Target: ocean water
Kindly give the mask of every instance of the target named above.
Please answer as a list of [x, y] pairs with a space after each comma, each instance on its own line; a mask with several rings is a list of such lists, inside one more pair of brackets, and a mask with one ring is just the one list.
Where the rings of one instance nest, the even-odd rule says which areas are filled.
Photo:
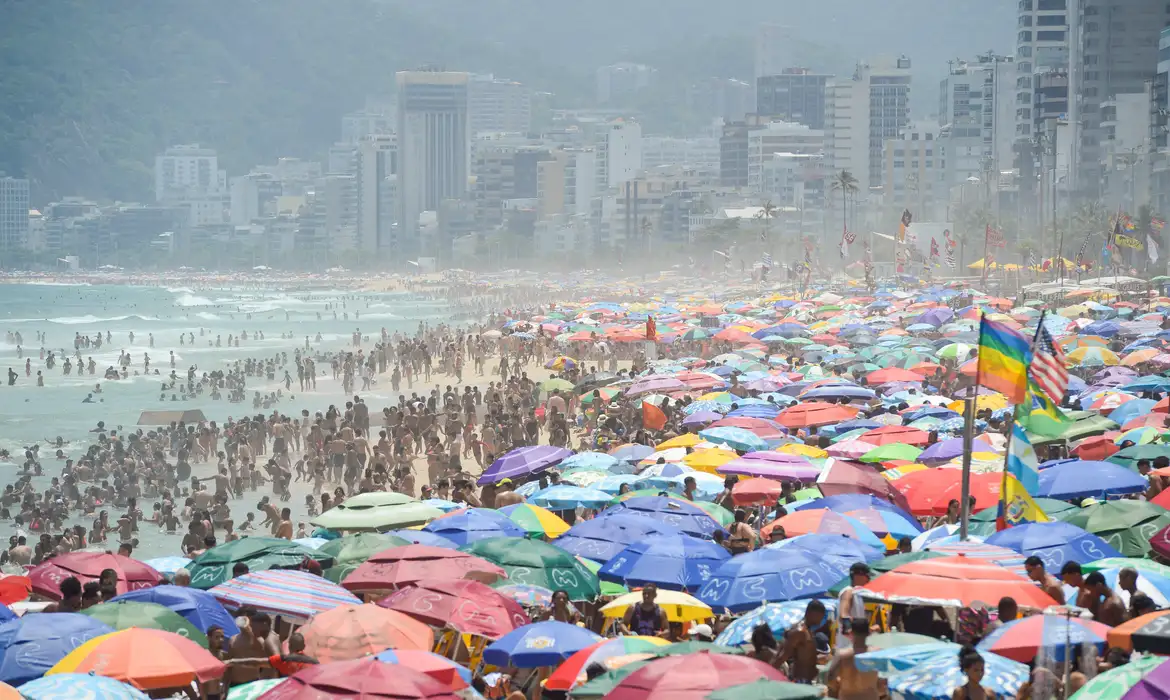
[[[217, 288], [44, 284], [0, 284], [0, 447], [13, 451], [13, 462], [0, 462], [0, 484], [13, 482], [26, 445], [60, 436], [70, 443], [63, 449], [70, 458], [82, 455], [94, 436], [89, 432], [101, 420], [110, 429], [134, 430], [143, 410], [201, 409], [211, 421], [255, 413], [250, 400], [253, 391], [275, 391], [284, 375], [278, 370], [276, 382], [250, 376], [246, 404], [206, 398], [176, 402], [159, 402], [162, 385], [171, 371], [170, 352], [174, 351], [176, 372], [182, 380], [193, 364], [199, 373], [225, 368], [238, 359], [267, 357], [304, 348], [307, 335], [313, 352], [350, 347], [355, 330], [370, 337], [369, 348], [382, 330], [414, 333], [420, 322], [439, 323], [450, 317], [445, 304], [400, 293], [356, 293], [335, 289], [285, 290], [230, 287]], [[294, 369], [292, 395], [277, 406], [287, 415], [298, 415], [302, 409], [317, 411], [344, 400], [339, 383], [328, 380], [329, 363], [318, 363], [318, 391], [300, 394]], [[74, 355], [74, 334], [92, 335], [112, 333], [112, 340], [99, 349], [81, 350], [86, 363], [91, 356], [96, 362], [95, 374], [62, 376], [61, 360]], [[177, 554], [178, 538], [166, 538], [145, 531], [139, 535], [142, 557]], [[110, 382], [101, 377], [124, 350], [132, 355], [131, 377]], [[41, 442], [44, 476], [33, 481], [40, 488], [61, 473], [53, 449]], [[386, 380], [372, 392], [362, 392], [374, 410], [395, 399]], [[47, 334], [44, 349], [59, 355], [55, 368], [46, 370], [36, 338], [37, 331]], [[259, 497], [251, 493], [232, 505], [238, 523]], [[303, 517], [303, 491], [294, 488], [294, 518]], [[22, 333], [24, 358], [6, 336], [9, 331]], [[101, 383], [100, 403], [81, 403], [97, 383]], [[249, 340], [227, 348], [227, 335], [237, 336], [246, 330]], [[15, 387], [6, 385], [9, 366], [19, 374]], [[195, 344], [180, 345], [180, 334], [195, 333]], [[144, 352], [151, 357], [151, 374], [143, 374]], [[44, 371], [45, 387], [36, 386], [36, 370]], [[195, 475], [207, 476], [213, 468], [196, 466]], [[25, 376], [25, 358], [32, 359], [32, 376]], [[0, 523], [0, 535], [10, 534], [11, 523]], [[220, 348], [213, 345], [217, 335], [222, 339]], [[149, 514], [150, 502], [141, 506]]]

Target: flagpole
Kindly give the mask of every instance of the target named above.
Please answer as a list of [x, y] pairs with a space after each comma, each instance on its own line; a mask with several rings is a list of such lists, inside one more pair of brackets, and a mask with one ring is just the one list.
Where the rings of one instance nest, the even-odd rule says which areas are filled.
[[[979, 387], [981, 382], [981, 360], [977, 357], [975, 383], [971, 390], [971, 395], [966, 399], [963, 438], [963, 455], [961, 477], [960, 526], [959, 534], [960, 542], [968, 539], [970, 512], [969, 500], [970, 494], [970, 482], [975, 414]], [[980, 318], [981, 334], [984, 314], [981, 312]]]

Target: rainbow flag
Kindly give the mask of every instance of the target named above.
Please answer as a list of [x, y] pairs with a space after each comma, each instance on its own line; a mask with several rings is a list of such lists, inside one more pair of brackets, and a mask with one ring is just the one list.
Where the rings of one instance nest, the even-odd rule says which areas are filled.
[[1027, 370], [1031, 360], [1031, 348], [1028, 340], [1023, 335], [1000, 322], [990, 321], [983, 317], [981, 321], [977, 365], [980, 385], [990, 388], [1003, 394], [1013, 403], [1019, 404], [1025, 400], [1027, 389]]

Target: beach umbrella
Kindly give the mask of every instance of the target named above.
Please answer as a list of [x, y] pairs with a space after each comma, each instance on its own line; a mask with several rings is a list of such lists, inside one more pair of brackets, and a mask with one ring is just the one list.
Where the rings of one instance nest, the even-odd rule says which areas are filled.
[[191, 563], [191, 559], [185, 557], [171, 556], [143, 560], [143, 563], [164, 575], [173, 576], [180, 569], [185, 568]]
[[464, 547], [461, 551], [480, 557], [504, 569], [510, 582], [540, 586], [551, 590], [566, 589], [571, 600], [582, 601], [595, 599], [599, 594], [598, 577], [587, 569], [572, 555], [550, 544], [534, 540], [521, 540], [505, 537], [481, 539]]
[[573, 454], [561, 461], [558, 467], [561, 471], [580, 468], [589, 468], [609, 472], [620, 465], [620, 460], [603, 452], [586, 451]]
[[194, 559], [188, 568], [191, 575], [191, 587], [206, 590], [230, 579], [235, 565], [243, 563], [252, 572], [276, 568], [298, 567], [307, 558], [312, 559], [325, 566], [331, 564], [331, 558], [314, 550], [281, 538], [257, 537], [247, 537], [213, 547]]
[[1066, 362], [1071, 366], [1087, 367], [1098, 366], [1112, 366], [1120, 364], [1120, 360], [1116, 353], [1102, 347], [1079, 347], [1066, 354]]
[[155, 570], [144, 563], [128, 557], [106, 552], [77, 551], [54, 556], [29, 570], [28, 577], [34, 593], [52, 600], [61, 600], [60, 582], [72, 575], [83, 583], [99, 580], [102, 570], [110, 569], [117, 573], [117, 592], [122, 593], [136, 589], [153, 587], [162, 582], [162, 576]]
[[932, 659], [939, 654], [948, 652], [956, 654], [961, 649], [960, 645], [920, 635], [907, 635], [914, 637], [920, 637], [925, 640], [917, 643], [886, 648], [871, 647], [870, 651], [857, 655], [858, 667], [864, 671], [888, 674], [909, 670], [921, 663]]
[[1060, 500], [1070, 500], [1088, 497], [1095, 497], [1103, 499], [1113, 496], [1144, 492], [1149, 486], [1148, 480], [1143, 476], [1123, 467], [1106, 462], [1082, 462], [1078, 460], [1057, 465], [1047, 469], [1041, 470], [1037, 495]]
[[1064, 661], [1070, 647], [1077, 653], [1080, 645], [1094, 645], [1099, 653], [1103, 652], [1107, 635], [1112, 628], [1094, 621], [1055, 615], [1041, 614], [1010, 621], [988, 634], [978, 645], [979, 651], [991, 653], [1023, 663], [1030, 663], [1043, 649], [1046, 656], [1058, 661]]
[[1170, 610], [1159, 610], [1128, 620], [1109, 631], [1107, 635], [1107, 645], [1111, 648], [1119, 648], [1125, 651], [1135, 651], [1166, 655], [1170, 653]]
[[854, 563], [861, 562], [873, 564], [883, 561], [884, 547], [874, 547], [864, 544], [858, 540], [840, 535], [811, 533], [792, 537], [765, 545], [764, 549], [801, 549], [819, 556], [841, 568], [847, 568]]
[[409, 545], [410, 541], [398, 536], [374, 532], [360, 532], [341, 537], [330, 541], [318, 548], [319, 553], [332, 557], [333, 565], [324, 572], [325, 577], [333, 583], [338, 583], [359, 566], [376, 553], [395, 547]]
[[471, 671], [452, 660], [429, 651], [408, 649], [390, 649], [375, 655], [375, 659], [386, 664], [398, 665], [425, 674], [451, 690], [460, 691], [472, 685], [473, 675]]
[[83, 643], [114, 631], [110, 626], [98, 620], [75, 613], [55, 613], [51, 614], [33, 614], [0, 624], [0, 682], [17, 685], [42, 676], [54, 665]]
[[80, 611], [79, 613], [105, 623], [115, 630], [121, 630], [136, 627], [162, 630], [175, 633], [190, 639], [201, 645], [206, 646], [207, 640], [205, 633], [185, 618], [168, 608], [156, 603], [111, 600]]
[[1139, 656], [1128, 663], [1105, 671], [1089, 680], [1077, 692], [1070, 696], [1070, 700], [1120, 700], [1124, 697], [1130, 698], [1129, 691], [1143, 684], [1146, 678], [1152, 679], [1157, 687], [1148, 689], [1144, 688], [1134, 693], [1133, 700], [1156, 700], [1167, 697], [1165, 677], [1170, 668], [1165, 657], [1155, 656]]
[[154, 629], [131, 628], [102, 635], [85, 641], [47, 671], [46, 675], [78, 673], [92, 673], [122, 681], [142, 690], [159, 690], [185, 687], [195, 681], [204, 682], [221, 678], [227, 667], [202, 646], [178, 634]]
[[630, 514], [644, 516], [672, 526], [685, 533], [696, 537], [709, 538], [715, 530], [721, 529], [721, 524], [700, 507], [687, 501], [659, 496], [645, 496], [628, 499], [608, 509], [609, 514]]
[[922, 533], [922, 528], [916, 520], [908, 519], [895, 511], [873, 508], [848, 511], [844, 514], [859, 521], [877, 536], [888, 536], [896, 540], [905, 537], [915, 537]]
[[531, 503], [554, 510], [573, 510], [578, 507], [590, 509], [601, 509], [612, 500], [612, 496], [599, 488], [587, 488], [566, 484], [556, 484], [536, 492], [527, 500]]
[[[920, 662], [910, 669], [890, 675], [886, 680], [891, 691], [909, 700], [947, 700], [952, 697], [954, 690], [967, 682], [967, 676], [959, 667], [958, 654], [948, 648]], [[1029, 679], [1029, 667], [1023, 664], [993, 655], [984, 655], [985, 673], [981, 682], [988, 691], [998, 696], [1014, 697], [1017, 691]]]
[[614, 514], [609, 511], [604, 511], [599, 517], [578, 522], [565, 533], [552, 542], [557, 547], [574, 555], [606, 563], [631, 543], [642, 541], [653, 535], [681, 535], [681, 531], [658, 520], [635, 514]]
[[929, 440], [929, 434], [925, 431], [908, 426], [898, 425], [890, 425], [871, 430], [861, 435], [862, 440], [878, 446], [896, 444], [926, 446]]
[[531, 624], [515, 629], [489, 645], [483, 652], [484, 662], [500, 667], [533, 668], [558, 665], [577, 652], [599, 642], [603, 639], [592, 631], [570, 624], [551, 620]]
[[[432, 580], [418, 583], [398, 589], [377, 603], [378, 606], [410, 616], [423, 623], [439, 627], [449, 624], [462, 633], [496, 639], [518, 627], [529, 624], [530, 620], [518, 603], [496, 590], [477, 581], [463, 580]], [[433, 641], [413, 648], [429, 649]]]
[[541, 390], [550, 394], [554, 391], [568, 392], [574, 388], [573, 383], [562, 378], [558, 378], [554, 377], [543, 381], [539, 384]]
[[[710, 618], [713, 614], [711, 608], [701, 601], [685, 592], [664, 590], [658, 592], [655, 601], [666, 613], [669, 622], [695, 622]], [[611, 618], [622, 618], [630, 607], [642, 604], [642, 594], [639, 590], [619, 596], [602, 607], [601, 611], [604, 617]]]
[[498, 511], [504, 514], [514, 523], [526, 531], [528, 537], [557, 537], [570, 529], [568, 523], [550, 511], [537, 505], [529, 503], [521, 503], [502, 508]]
[[457, 545], [446, 538], [429, 532], [425, 532], [420, 529], [399, 529], [397, 530], [388, 530], [381, 534], [389, 535], [403, 539], [412, 544], [419, 544], [431, 547], [450, 549], [457, 549]]
[[630, 544], [601, 567], [598, 573], [599, 579], [622, 582], [631, 587], [655, 584], [661, 588], [671, 590], [692, 590], [701, 587], [713, 571], [723, 562], [730, 558], [728, 551], [722, 546], [711, 541], [680, 534], [676, 536], [658, 536]]
[[341, 605], [318, 614], [298, 630], [305, 639], [305, 653], [323, 663], [361, 658], [387, 649], [428, 650], [434, 645], [434, 632], [427, 624], [401, 612], [369, 604]]
[[201, 632], [206, 634], [208, 628], [214, 625], [220, 627], [228, 637], [238, 634], [239, 630], [233, 618], [212, 593], [198, 589], [171, 585], [165, 585], [152, 588], [135, 590], [117, 596], [106, 603], [129, 603], [156, 604], [166, 608], [181, 616]]
[[[949, 501], [960, 498], [961, 485], [961, 470], [943, 467], [940, 467], [911, 473], [891, 483], [903, 494], [912, 513], [917, 516], [936, 515], [945, 515]], [[1001, 473], [974, 473], [970, 475], [970, 495], [975, 498], [975, 509], [979, 510], [997, 505], [1000, 498]]]
[[339, 505], [310, 520], [313, 525], [337, 531], [354, 530], [382, 530], [420, 525], [442, 515], [442, 511], [404, 494], [387, 491], [376, 491], [350, 496]]
[[[20, 700], [147, 700], [148, 696], [137, 688], [114, 679], [96, 675], [67, 673], [43, 677], [24, 684], [20, 687], [19, 693], [14, 692], [11, 697]], [[0, 700], [8, 697], [0, 693]]]
[[811, 700], [822, 695], [818, 689], [810, 685], [763, 679], [730, 686], [712, 692], [706, 695], [706, 700]]
[[976, 601], [997, 601], [1006, 596], [1012, 597], [1022, 606], [1031, 606], [1041, 609], [1056, 604], [1053, 599], [1027, 579], [987, 559], [963, 556], [949, 556], [909, 562], [876, 577], [865, 586], [864, 596], [889, 602], [964, 607]]
[[508, 515], [495, 510], [483, 508], [469, 508], [432, 521], [423, 527], [424, 531], [440, 535], [461, 546], [477, 540], [492, 537], [525, 537], [527, 533], [524, 529], [509, 519]]
[[765, 505], [775, 505], [782, 496], [782, 483], [778, 480], [763, 478], [751, 478], [744, 480], [739, 480], [732, 488], [732, 499], [734, 504], [738, 506]]
[[506, 572], [498, 566], [482, 558], [459, 551], [426, 545], [416, 544], [390, 548], [372, 556], [341, 582], [343, 587], [351, 591], [388, 591], [420, 581], [439, 579], [471, 579], [486, 583], [491, 583], [506, 576]]
[[879, 448], [876, 444], [857, 439], [844, 439], [835, 443], [826, 450], [831, 457], [850, 460], [854, 460], [872, 452]]
[[704, 700], [712, 692], [731, 686], [757, 682], [761, 680], [786, 681], [787, 677], [770, 665], [746, 656], [701, 652], [656, 659], [634, 670], [606, 695], [607, 700], [651, 700], [655, 698], [674, 700]]
[[788, 428], [803, 428], [843, 422], [856, 416], [858, 409], [851, 407], [833, 404], [813, 402], [811, 403], [800, 404], [785, 409], [778, 414], [775, 420], [781, 425]]
[[730, 474], [759, 477], [778, 480], [813, 481], [820, 473], [821, 469], [811, 464], [806, 457], [773, 451], [755, 451], [716, 467], [717, 474], [726, 475]]
[[257, 700], [316, 700], [351, 697], [367, 700], [459, 700], [459, 695], [447, 685], [424, 672], [396, 663], [386, 663], [373, 656], [360, 659], [308, 666], [300, 670]]
[[307, 620], [314, 615], [337, 607], [362, 602], [345, 588], [307, 572], [296, 570], [268, 570], [252, 572], [229, 580], [211, 589], [211, 593], [230, 610], [246, 606], [281, 616], [291, 620]]
[[850, 495], [875, 497], [907, 512], [911, 509], [906, 497], [897, 489], [893, 483], [883, 477], [874, 467], [862, 463], [843, 460], [833, 460], [828, 462], [816, 481], [816, 488], [823, 495], [827, 497]]
[[814, 533], [823, 534], [844, 535], [875, 548], [884, 549], [884, 544], [874, 533], [859, 520], [827, 510], [810, 509], [793, 512], [778, 519], [761, 529], [761, 537], [767, 539], [774, 528], [778, 526], [783, 528], [785, 533], [790, 536]]
[[656, 637], [642, 636], [628, 636], [600, 641], [575, 653], [558, 666], [554, 672], [544, 681], [544, 690], [567, 691], [586, 680], [585, 668], [595, 663], [605, 666], [609, 662], [633, 654], [649, 654], [669, 644], [668, 640]]
[[[753, 631], [758, 625], [766, 624], [777, 638], [782, 638], [791, 627], [803, 620], [809, 602], [805, 600], [793, 600], [777, 603], [768, 603], [755, 608], [744, 614], [733, 619], [715, 639], [716, 644], [732, 647], [740, 647], [750, 643]], [[837, 599], [825, 599], [826, 613], [830, 619], [836, 615]]]
[[573, 453], [569, 449], [545, 445], [515, 448], [496, 459], [483, 472], [477, 480], [478, 485], [494, 484], [506, 478], [513, 479], [535, 475], [555, 466]]
[[821, 497], [789, 509], [791, 510], [825, 509], [842, 513], [850, 511], [872, 508], [893, 511], [909, 520], [914, 520], [911, 514], [888, 500], [871, 494], [845, 493]]
[[750, 610], [764, 603], [820, 596], [847, 574], [847, 567], [798, 547], [767, 548], [736, 556], [720, 565], [696, 596], [714, 609], [726, 608], [734, 612]]
[[1150, 502], [1131, 500], [1118, 500], [1094, 504], [1083, 508], [1066, 516], [1062, 514], [1061, 519], [1100, 537], [1124, 556], [1144, 557], [1151, 549], [1151, 539], [1155, 538], [1159, 530], [1170, 525], [1170, 512]]
[[32, 591], [31, 583], [28, 577], [23, 575], [10, 575], [0, 574], [0, 604], [8, 605], [25, 600], [29, 597]]
[[896, 442], [888, 442], [863, 453], [860, 457], [861, 462], [875, 463], [900, 460], [907, 461], [915, 461], [923, 450], [908, 443]]
[[1047, 570], [1058, 572], [1067, 561], [1083, 563], [1121, 555], [1101, 538], [1069, 523], [1058, 522], [1030, 523], [1014, 526], [990, 535], [985, 540], [986, 544], [1005, 547], [1026, 556], [1037, 555], [1043, 560]]

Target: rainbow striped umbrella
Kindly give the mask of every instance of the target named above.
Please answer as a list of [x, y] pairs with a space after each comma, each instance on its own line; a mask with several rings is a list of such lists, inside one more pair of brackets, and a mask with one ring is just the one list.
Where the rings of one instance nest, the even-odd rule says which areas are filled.
[[237, 608], [247, 605], [262, 611], [278, 614], [296, 621], [305, 621], [317, 613], [333, 609], [341, 605], [360, 604], [360, 600], [347, 590], [322, 578], [306, 572], [294, 570], [267, 570], [247, 574], [234, 578], [214, 587], [209, 591], [227, 608]]

